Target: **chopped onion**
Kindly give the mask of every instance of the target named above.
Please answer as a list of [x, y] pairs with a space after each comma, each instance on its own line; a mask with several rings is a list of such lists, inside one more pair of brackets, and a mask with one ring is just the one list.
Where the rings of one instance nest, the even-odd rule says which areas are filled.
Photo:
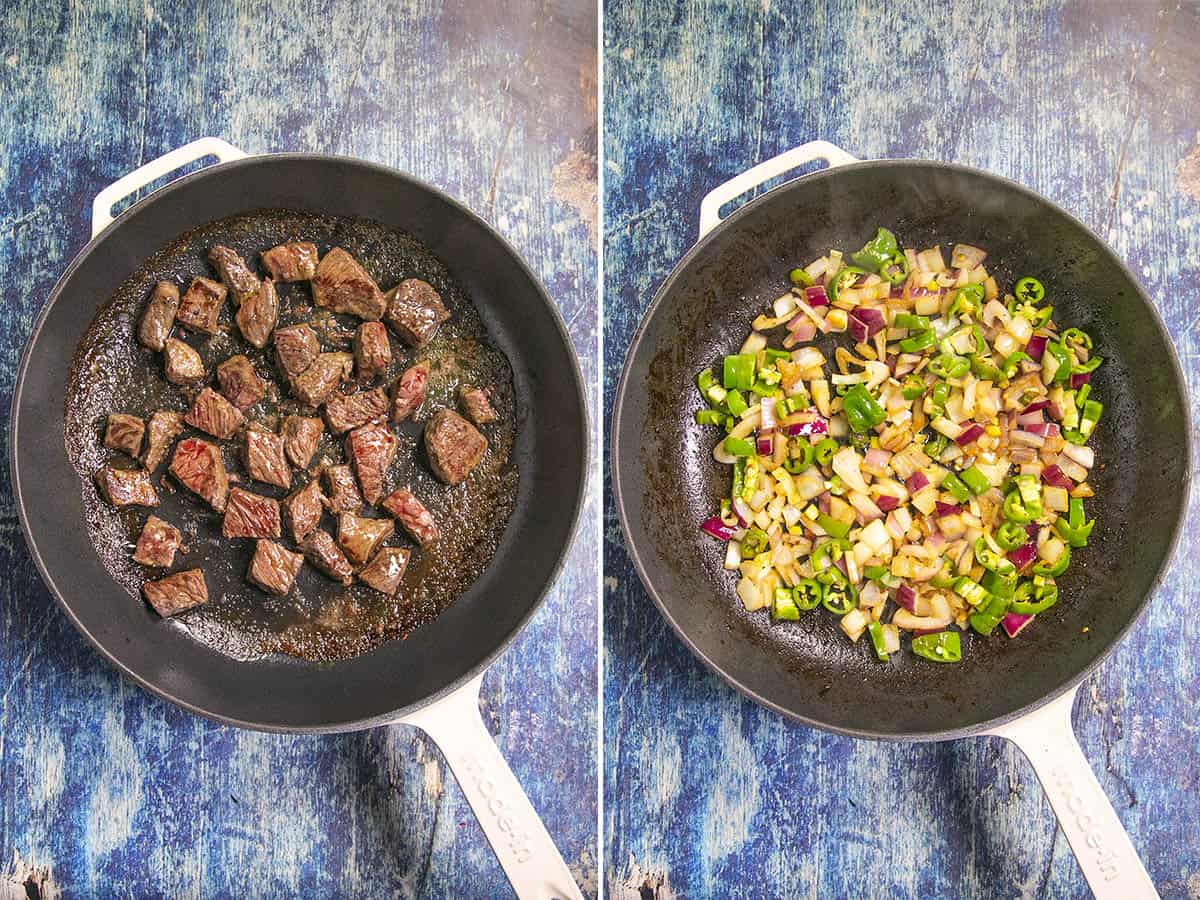
[[1030, 337], [1025, 347], [1025, 351], [1030, 358], [1036, 361], [1042, 361], [1045, 351], [1047, 342], [1047, 338], [1042, 335], [1035, 335]]
[[964, 447], [977, 440], [984, 432], [983, 426], [976, 423], [971, 423], [954, 439], [960, 447]]
[[961, 514], [963, 510], [962, 507], [956, 504], [948, 504], [938, 500], [935, 505], [936, 514], [939, 518]]
[[1013, 613], [1006, 613], [1000, 623], [1010, 638], [1014, 638], [1036, 617], [1033, 615], [1025, 615]]
[[911, 613], [915, 613], [917, 596], [916, 591], [908, 584], [902, 583], [897, 589], [895, 596], [895, 600], [897, 604]]
[[1031, 541], [1018, 547], [1007, 554], [1007, 558], [1019, 570], [1023, 569], [1031, 563], [1037, 556], [1037, 544]]
[[987, 255], [986, 251], [974, 246], [965, 244], [957, 244], [952, 248], [951, 263], [952, 268], [967, 269], [975, 269], [983, 263]]
[[844, 447], [832, 456], [832, 468], [851, 489], [859, 491], [865, 494], [869, 490], [860, 471], [861, 459], [853, 447]]
[[1091, 374], [1090, 372], [1082, 372], [1080, 373], [1071, 373], [1069, 380], [1069, 385], [1070, 389], [1076, 390], [1080, 388], [1085, 384], [1089, 383]]
[[777, 399], [776, 397], [767, 397], [762, 399], [760, 406], [760, 430], [770, 432], [775, 428], [777, 424], [775, 415]]
[[766, 336], [756, 331], [752, 331], [743, 344], [740, 350], [740, 354], [755, 354], [766, 347], [767, 343]]
[[1029, 412], [1024, 412], [1019, 415], [1016, 420], [1017, 424], [1023, 426], [1027, 426], [1036, 424], [1040, 424], [1044, 422], [1044, 417], [1040, 409]]
[[782, 317], [786, 316], [796, 308], [796, 299], [794, 294], [789, 292], [777, 298], [773, 304], [773, 310], [776, 317]]
[[756, 441], [756, 450], [759, 455], [766, 456], [772, 455], [774, 447], [774, 431], [759, 431]]
[[889, 512], [896, 509], [899, 504], [899, 499], [893, 496], [884, 494], [877, 497], [875, 500], [877, 507], [884, 512]]
[[915, 494], [929, 485], [930, 481], [923, 471], [916, 471], [906, 479], [905, 484], [910, 493]]
[[700, 527], [702, 531], [719, 540], [726, 541], [731, 539], [735, 530], [724, 523], [719, 516], [713, 516], [703, 522]]
[[1095, 462], [1094, 450], [1090, 447], [1085, 445], [1077, 445], [1067, 442], [1061, 452], [1074, 462], [1085, 468], [1089, 469], [1093, 467]]
[[805, 297], [808, 304], [813, 307], [828, 306], [829, 302], [825, 287], [819, 284], [805, 288]]

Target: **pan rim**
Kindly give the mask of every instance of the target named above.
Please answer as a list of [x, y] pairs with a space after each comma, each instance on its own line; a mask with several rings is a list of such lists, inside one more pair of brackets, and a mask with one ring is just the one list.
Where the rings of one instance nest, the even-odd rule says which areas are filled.
[[[1157, 308], [1122, 259], [1085, 223], [1053, 201], [1014, 180], [970, 165], [916, 158], [866, 160], [828, 168], [790, 179], [745, 203], [699, 239], [681, 257], [659, 287], [643, 313], [627, 349], [614, 397], [609, 448], [613, 497], [626, 550], [645, 589], [679, 639], [704, 666], [748, 699], [789, 719], [824, 731], [862, 739], [907, 742], [935, 742], [982, 735], [1039, 709], [1072, 690], [1103, 664], [1144, 616], [1178, 550], [1188, 502], [1181, 504], [1165, 556], [1139, 605], [1110, 641], [1075, 675], [1059, 683], [1036, 700], [1007, 713], [967, 726], [951, 729], [890, 732], [834, 725], [785, 707], [762, 696], [723, 670], [701, 650], [673, 615], [648, 574], [643, 555], [632, 538], [625, 492], [622, 483], [622, 414], [631, 374], [631, 365], [651, 321], [685, 270], [701, 257], [719, 233], [781, 196], [783, 191], [802, 181], [832, 179], [845, 172], [873, 169], [935, 168], [979, 177], [1044, 204], [1083, 230], [1132, 283], [1137, 295], [1169, 350], [1169, 365], [1184, 402], [1184, 413], [1190, 421], [1190, 397], [1176, 348]], [[1187, 442], [1182, 494], [1189, 497], [1195, 457], [1191, 442]]]
[[[296, 152], [256, 154], [199, 169], [162, 185], [126, 209], [79, 250], [56, 281], [33, 324], [22, 350], [15, 378], [9, 420], [9, 473], [13, 488], [13, 499], [25, 544], [43, 582], [76, 630], [120, 673], [155, 696], [204, 719], [249, 730], [272, 733], [315, 734], [357, 731], [395, 722], [442, 699], [485, 672], [508, 649], [542, 607], [550, 590], [556, 585], [577, 537], [593, 477], [592, 416], [589, 410], [580, 361], [562, 315], [539, 278], [512, 244], [491, 224], [454, 197], [434, 185], [391, 166], [343, 155]], [[483, 230], [510, 257], [532, 286], [546, 309], [568, 356], [570, 383], [582, 420], [582, 437], [579, 464], [584, 475], [570, 505], [570, 524], [544, 584], [539, 586], [533, 602], [495, 646], [465, 672], [417, 702], [372, 716], [345, 720], [332, 719], [317, 724], [293, 725], [229, 716], [178, 697], [130, 669], [86, 628], [49, 573], [28, 522], [18, 454], [21, 401], [32, 352], [52, 309], [60, 300], [75, 273], [102, 242], [136, 219], [143, 210], [164, 201], [181, 188], [201, 180], [219, 177], [235, 169], [289, 161], [304, 161], [354, 167], [402, 181], [452, 208], [455, 213]]]

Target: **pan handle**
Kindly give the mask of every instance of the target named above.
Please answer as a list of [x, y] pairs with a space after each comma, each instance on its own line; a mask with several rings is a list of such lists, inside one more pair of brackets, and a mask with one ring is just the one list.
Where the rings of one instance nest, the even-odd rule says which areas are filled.
[[153, 182], [188, 164], [209, 156], [215, 156], [221, 163], [246, 157], [246, 153], [219, 138], [206, 137], [194, 141], [167, 153], [147, 163], [100, 191], [93, 202], [92, 221], [92, 237], [96, 236], [113, 221], [112, 209], [115, 204]]
[[830, 168], [859, 161], [856, 157], [827, 141], [817, 140], [795, 147], [761, 163], [725, 182], [708, 193], [702, 200], [700, 210], [699, 238], [703, 237], [721, 222], [720, 209], [727, 203], [752, 190], [767, 181], [814, 161], [824, 160]]
[[1078, 691], [1076, 687], [1031, 713], [987, 732], [1011, 740], [1020, 748], [1032, 764], [1093, 894], [1100, 900], [1132, 900], [1159, 896], [1127, 833], [1089, 765], [1073, 732], [1071, 720], [1072, 706]]
[[498, 749], [479, 712], [481, 674], [446, 696], [400, 720], [423, 730], [439, 747], [477, 818], [519, 900], [582, 900], [582, 896], [570, 871], [534, 808]]

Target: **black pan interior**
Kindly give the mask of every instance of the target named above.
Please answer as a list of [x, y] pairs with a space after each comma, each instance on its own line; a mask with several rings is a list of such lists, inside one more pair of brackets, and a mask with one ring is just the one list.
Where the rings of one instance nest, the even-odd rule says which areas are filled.
[[[54, 290], [28, 344], [14, 393], [12, 469], [18, 507], [32, 553], [46, 581], [79, 628], [121, 669], [161, 695], [199, 713], [245, 726], [276, 730], [334, 730], [371, 725], [436, 697], [483, 667], [504, 648], [535, 609], [558, 569], [574, 528], [586, 476], [586, 414], [578, 366], [559, 316], [538, 283], [510, 246], [473, 214], [430, 187], [384, 167], [336, 157], [280, 155], [247, 159], [187, 176], [139, 203], [79, 255]], [[513, 510], [490, 565], [458, 601], [410, 636], [349, 660], [317, 664], [279, 656], [240, 662], [191, 638], [184, 629], [162, 621], [112, 580], [94, 551], [83, 522], [84, 511], [64, 445], [63, 406], [70, 362], [98, 307], [158, 249], [202, 224], [263, 209], [280, 209], [372, 221], [411, 233], [440, 261], [478, 310], [491, 343], [506, 356], [512, 368], [517, 424], [511, 459], [521, 474]]]
[[[632, 555], [647, 588], [684, 641], [718, 673], [759, 702], [814, 725], [863, 736], [918, 738], [951, 737], [1013, 715], [1069, 687], [1100, 661], [1138, 616], [1171, 552], [1188, 493], [1187, 404], [1173, 349], [1147, 298], [1117, 258], [1078, 221], [1027, 189], [978, 170], [918, 161], [882, 161], [826, 171], [783, 185], [743, 208], [688, 253], [655, 297], [630, 350], [613, 417], [613, 474], [619, 510]], [[1040, 277], [1054, 303], [1059, 327], [1075, 325], [1090, 331], [1106, 361], [1092, 378], [1093, 396], [1105, 404], [1104, 420], [1092, 442], [1102, 466], [1092, 479], [1098, 495], [1087, 507], [1100, 518], [1091, 540], [1060, 583], [1064, 598], [1015, 640], [964, 633], [964, 662], [935, 666], [904, 652], [881, 664], [866, 645], [847, 642], [833, 616], [819, 609], [797, 623], [773, 624], [764, 612], [747, 614], [734, 593], [734, 576], [721, 570], [723, 547], [696, 529], [727, 488], [728, 470], [711, 459], [716, 431], [695, 426], [692, 415], [702, 404], [693, 383], [697, 372], [740, 346], [752, 318], [788, 288], [787, 272], [834, 248], [857, 250], [881, 225], [892, 229], [906, 247], [972, 243], [989, 251], [988, 265], [1007, 286], [1023, 273]]]

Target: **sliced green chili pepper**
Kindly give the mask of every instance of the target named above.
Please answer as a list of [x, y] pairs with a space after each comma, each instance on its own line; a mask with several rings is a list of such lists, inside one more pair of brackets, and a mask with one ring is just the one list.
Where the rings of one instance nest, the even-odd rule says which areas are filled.
[[1009, 608], [1010, 612], [1021, 615], [1035, 615], [1044, 611], [1054, 605], [1058, 598], [1058, 588], [1053, 582], [1035, 586], [1032, 581], [1023, 581], [1017, 589], [1014, 599]]
[[741, 497], [743, 491], [746, 462], [746, 458], [737, 458], [734, 463], [734, 467], [732, 480], [731, 497], [736, 498]]
[[935, 433], [934, 437], [925, 443], [924, 448], [924, 453], [932, 459], [937, 459], [945, 449], [950, 440], [944, 435], [939, 433]]
[[765, 397], [778, 396], [781, 392], [776, 385], [762, 381], [757, 381], [749, 388], [753, 393], [760, 397]]
[[978, 583], [966, 576], [959, 576], [953, 582], [953, 591], [973, 606], [979, 606], [986, 599], [988, 592]]
[[783, 350], [772, 348], [765, 348], [763, 352], [766, 361], [769, 366], [780, 360], [790, 360], [791, 356], [790, 352]]
[[915, 654], [929, 660], [940, 663], [957, 662], [961, 661], [961, 643], [959, 634], [955, 631], [944, 631], [939, 633], [920, 635], [912, 640], [912, 649]]
[[726, 401], [727, 392], [721, 385], [717, 384], [711, 370], [706, 369], [699, 373], [697, 380], [698, 387], [705, 398], [711, 405], [716, 406]]
[[935, 384], [930, 394], [930, 402], [931, 409], [935, 415], [940, 415], [944, 410], [950, 394], [951, 388], [949, 384], [943, 380]]
[[1022, 502], [1019, 491], [1014, 489], [1006, 496], [1003, 507], [1003, 513], [1008, 520], [1019, 525], [1027, 524], [1032, 521], [1032, 517], [1026, 510]]
[[1023, 507], [1027, 515], [1032, 519], [1040, 518], [1043, 513], [1040, 482], [1036, 475], [1029, 474], [1021, 474], [1016, 476], [1015, 481]]
[[835, 439], [827, 437], [818, 442], [815, 446], [814, 453], [814, 458], [817, 464], [824, 466], [830, 462], [833, 456], [839, 450], [839, 445]]
[[951, 353], [942, 353], [930, 362], [928, 369], [931, 373], [940, 378], [958, 378], [966, 374], [971, 369], [971, 362], [965, 358]]
[[935, 333], [931, 330], [927, 330], [918, 332], [912, 336], [900, 341], [899, 346], [902, 351], [908, 353], [919, 353], [932, 346], [937, 343], [937, 338]]
[[991, 595], [1008, 600], [1012, 599], [1018, 584], [1018, 579], [1015, 573], [1005, 575], [992, 571], [984, 573], [981, 584]]
[[839, 521], [824, 513], [819, 513], [817, 517], [817, 524], [828, 534], [835, 538], [842, 539], [846, 538], [851, 528], [850, 524]]
[[1035, 565], [1032, 570], [1033, 574], [1051, 577], [1056, 577], [1066, 571], [1070, 563], [1071, 552], [1069, 544], [1064, 549], [1062, 556], [1052, 565], [1048, 565], [1042, 562]]
[[726, 416], [718, 410], [707, 409], [705, 410], [698, 410], [695, 414], [695, 420], [698, 425], [707, 426], [719, 426], [724, 424]]
[[1079, 431], [1085, 439], [1089, 438], [1093, 432], [1101, 417], [1104, 409], [1103, 405], [1097, 401], [1087, 400], [1083, 406], [1079, 426]]
[[1004, 373], [992, 363], [980, 355], [975, 355], [971, 357], [970, 365], [972, 372], [976, 377], [982, 381], [988, 381], [995, 384], [1005, 380]]
[[747, 410], [748, 405], [744, 397], [741, 392], [735, 389], [731, 389], [727, 394], [725, 402], [729, 412], [735, 416], [740, 416]]
[[868, 630], [876, 656], [880, 661], [886, 661], [889, 657], [885, 643], [885, 638], [881, 622], [873, 620], [868, 625]]
[[874, 581], [878, 581], [885, 577], [890, 571], [887, 566], [874, 565], [864, 567], [863, 572], [864, 576], [870, 580]]
[[910, 267], [907, 259], [903, 254], [897, 253], [880, 269], [880, 275], [894, 287], [905, 282], [910, 273]]
[[1009, 598], [992, 595], [984, 605], [977, 611], [968, 616], [968, 622], [974, 630], [981, 634], [988, 635], [997, 627], [1011, 604], [1011, 599]]
[[742, 498], [748, 502], [753, 497], [757, 490], [758, 486], [759, 464], [756, 456], [750, 456], [745, 459], [745, 464], [744, 479], [742, 493]]
[[957, 289], [954, 294], [947, 315], [952, 316], [961, 312], [970, 315], [977, 313], [980, 309], [986, 294], [984, 286], [978, 283], [972, 283]]
[[777, 620], [798, 620], [800, 616], [800, 611], [796, 602], [794, 592], [789, 588], [780, 586], [775, 588], [773, 595], [772, 610], [772, 616]]
[[1025, 543], [1028, 537], [1024, 527], [1014, 521], [1004, 521], [996, 532], [996, 541], [1004, 551], [1013, 550]]
[[1085, 332], [1078, 328], [1073, 327], [1066, 330], [1062, 333], [1061, 340], [1063, 344], [1070, 345], [1077, 344], [1087, 350], [1093, 349], [1093, 342], [1090, 336]]
[[1020, 301], [1036, 306], [1045, 298], [1045, 289], [1042, 283], [1036, 278], [1027, 276], [1017, 280], [1014, 290], [1015, 297]]
[[844, 410], [851, 429], [856, 432], [864, 432], [882, 423], [886, 417], [886, 411], [871, 395], [865, 386], [856, 383], [844, 396]]
[[1022, 362], [1033, 362], [1030, 356], [1022, 351], [1016, 351], [1004, 359], [1001, 368], [1003, 373], [1006, 378], [1011, 379], [1015, 378], [1019, 371], [1019, 364]]
[[815, 281], [813, 277], [807, 273], [805, 269], [797, 267], [792, 270], [789, 274], [789, 278], [792, 283], [801, 287], [806, 287], [814, 285]]
[[750, 440], [731, 437], [727, 437], [724, 441], [724, 448], [726, 452], [735, 457], [749, 457], [754, 455], [756, 451], [754, 441]]
[[986, 475], [974, 464], [961, 472], [961, 479], [971, 491], [974, 495], [979, 495], [989, 490], [990, 484]]
[[898, 254], [899, 247], [895, 235], [890, 231], [884, 228], [879, 228], [875, 237], [864, 245], [858, 252], [852, 254], [851, 259], [857, 264], [865, 269], [878, 272]]
[[[785, 458], [784, 467], [791, 474], [801, 474], [813, 465], [814, 453], [813, 445], [806, 440], [792, 440], [789, 450], [789, 455]], [[794, 449], [799, 447], [799, 456], [794, 455]]]
[[840, 270], [830, 282], [827, 291], [830, 303], [836, 302], [840, 291], [849, 287], [861, 276], [871, 274], [860, 267], [846, 266]]
[[1062, 344], [1055, 342], [1047, 342], [1045, 351], [1055, 358], [1058, 364], [1051, 383], [1058, 384], [1066, 382], [1071, 373], [1072, 365], [1069, 353]]
[[906, 378], [902, 388], [902, 395], [905, 400], [910, 402], [917, 399], [922, 396], [925, 392], [926, 387], [924, 379], [920, 375], [912, 374]]
[[765, 551], [769, 545], [768, 535], [762, 530], [756, 527], [750, 527], [741, 541], [741, 550], [743, 559], [749, 559]]
[[822, 605], [831, 612], [840, 616], [846, 615], [857, 607], [857, 594], [854, 588], [837, 568], [831, 570], [835, 574], [831, 583], [827, 585], [822, 600]]
[[1100, 366], [1103, 360], [1100, 356], [1091, 356], [1086, 362], [1078, 363], [1073, 366], [1071, 374], [1085, 374], [1093, 372]]
[[744, 390], [750, 390], [755, 383], [756, 354], [733, 354], [724, 357], [723, 364], [723, 384], [726, 389], [734, 388]]
[[824, 596], [824, 586], [815, 579], [801, 579], [794, 588], [795, 605], [801, 610], [807, 611], [815, 608], [821, 604]]
[[983, 536], [976, 539], [974, 546], [974, 554], [977, 562], [987, 570], [1002, 576], [1009, 576], [1014, 575], [1016, 571], [1013, 563], [1000, 553], [998, 549], [990, 547]]
[[893, 321], [893, 328], [921, 331], [925, 331], [931, 329], [930, 320], [927, 316], [916, 315], [909, 313], [897, 313]]
[[842, 575], [840, 571], [835, 569], [833, 562], [841, 558], [842, 554], [850, 548], [849, 541], [842, 539], [833, 538], [814, 547], [810, 559], [812, 566], [819, 580], [826, 581], [826, 575], [831, 571], [837, 571], [838, 575]]
[[1086, 546], [1095, 523], [1094, 519], [1081, 526], [1072, 526], [1060, 517], [1055, 523], [1055, 529], [1061, 538], [1074, 548], [1078, 548]]
[[941, 483], [941, 487], [961, 503], [967, 502], [971, 496], [970, 490], [961, 478], [953, 473], [948, 473]]

